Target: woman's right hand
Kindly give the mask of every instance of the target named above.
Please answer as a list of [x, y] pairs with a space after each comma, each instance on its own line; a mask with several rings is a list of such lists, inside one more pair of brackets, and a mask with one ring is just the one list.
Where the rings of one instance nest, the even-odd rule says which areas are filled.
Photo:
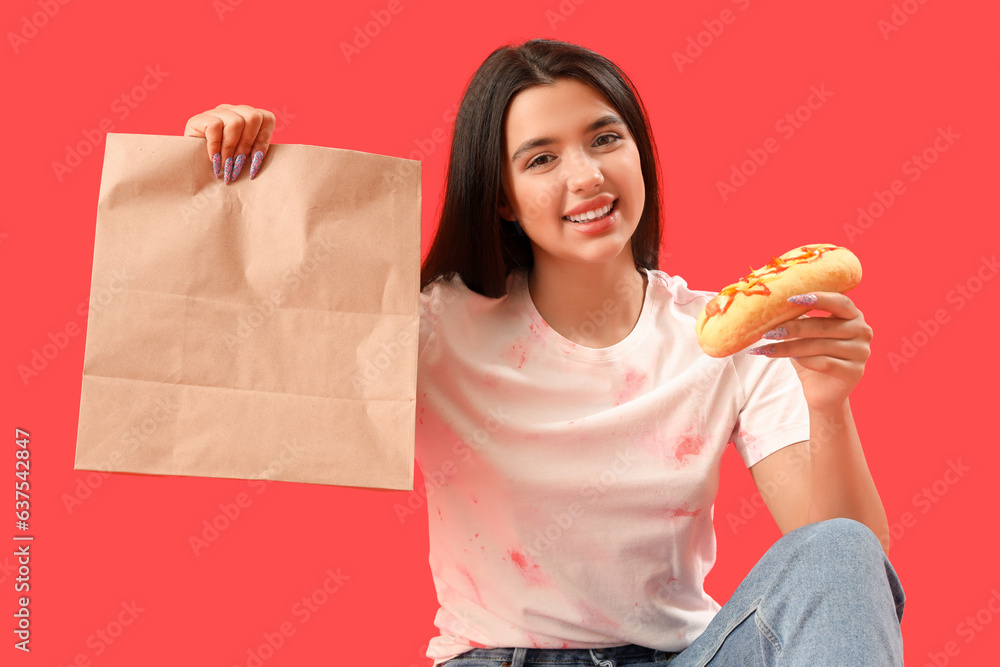
[[187, 121], [183, 136], [204, 137], [207, 141], [207, 150], [216, 178], [223, 177], [226, 184], [236, 180], [249, 156], [251, 162], [249, 179], [255, 178], [265, 156], [275, 128], [276, 118], [272, 112], [244, 105], [221, 104], [214, 109], [197, 114]]

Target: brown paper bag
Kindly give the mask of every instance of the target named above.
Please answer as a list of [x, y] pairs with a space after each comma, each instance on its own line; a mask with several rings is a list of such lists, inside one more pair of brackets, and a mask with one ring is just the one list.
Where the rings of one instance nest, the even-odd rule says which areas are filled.
[[232, 185], [213, 177], [203, 140], [188, 137], [112, 134], [108, 136], [100, 193], [75, 468], [84, 470], [293, 481], [394, 489], [412, 489], [419, 289], [420, 162], [343, 150], [301, 145], [272, 145], [259, 175], [251, 182], [246, 172]]

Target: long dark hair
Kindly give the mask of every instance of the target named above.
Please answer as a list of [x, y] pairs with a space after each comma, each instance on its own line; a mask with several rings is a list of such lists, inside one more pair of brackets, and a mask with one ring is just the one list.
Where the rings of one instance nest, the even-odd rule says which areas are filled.
[[503, 190], [503, 165], [505, 160], [504, 127], [509, 102], [521, 91], [532, 86], [552, 84], [559, 78], [573, 78], [598, 90], [620, 114], [637, 145], [645, 191], [645, 207], [631, 242], [634, 261], [638, 268], [657, 269], [660, 238], [659, 172], [655, 149], [644, 106], [632, 82], [622, 70], [606, 58], [583, 47], [559, 41], [535, 39], [516, 46], [503, 46], [494, 51], [476, 71], [463, 97], [455, 123], [444, 202], [438, 228], [421, 270], [421, 289], [438, 278], [458, 274], [468, 288], [489, 298], [506, 295], [506, 280], [512, 269], [532, 267], [534, 258], [528, 237], [500, 219], [499, 205]]

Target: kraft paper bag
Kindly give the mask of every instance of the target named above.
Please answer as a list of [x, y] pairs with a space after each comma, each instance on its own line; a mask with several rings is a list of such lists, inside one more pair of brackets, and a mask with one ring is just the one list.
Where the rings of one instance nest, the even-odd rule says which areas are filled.
[[258, 175], [250, 182], [247, 171], [229, 185], [214, 177], [201, 138], [108, 133], [100, 192], [75, 467], [82, 470], [249, 479], [267, 479], [391, 489], [412, 489], [420, 255], [420, 162], [344, 150], [301, 145], [272, 145]]

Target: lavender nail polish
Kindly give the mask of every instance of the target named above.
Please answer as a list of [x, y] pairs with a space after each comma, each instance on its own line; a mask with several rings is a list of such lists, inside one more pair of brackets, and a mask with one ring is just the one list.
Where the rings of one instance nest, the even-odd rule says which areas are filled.
[[775, 349], [774, 345], [766, 345], [758, 347], [747, 350], [747, 354], [756, 355], [763, 355], [767, 356], [772, 355]]
[[241, 172], [242, 168], [245, 163], [247, 158], [247, 154], [241, 154], [236, 157], [235, 164], [231, 180], [234, 181], [236, 180]]
[[258, 151], [254, 153], [251, 163], [249, 180], [253, 180], [257, 173], [259, 169], [264, 155], [263, 151]]
[[228, 184], [231, 180], [232, 171], [233, 165], [233, 157], [231, 156], [225, 160], [224, 173], [224, 181]]
[[219, 178], [222, 173], [222, 168], [221, 153], [217, 153], [212, 156], [213, 170], [215, 178]]
[[788, 337], [788, 329], [782, 326], [780, 326], [770, 331], [769, 331], [763, 335], [763, 338], [771, 340], [782, 340]]
[[814, 305], [817, 301], [817, 296], [814, 294], [803, 294], [790, 297], [788, 301], [793, 304], [805, 306]]

